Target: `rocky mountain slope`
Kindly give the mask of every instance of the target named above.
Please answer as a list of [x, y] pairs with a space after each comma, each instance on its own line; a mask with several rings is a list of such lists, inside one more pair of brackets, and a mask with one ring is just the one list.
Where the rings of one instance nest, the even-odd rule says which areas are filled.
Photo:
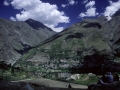
[[[75, 65], [76, 67], [76, 65], [79, 67], [85, 67], [91, 72], [89, 68], [100, 67], [97, 69], [103, 69], [104, 65], [106, 65], [107, 70], [110, 70], [112, 67], [112, 70], [119, 70], [120, 68], [118, 63], [115, 62], [119, 62], [120, 54], [120, 17], [118, 13], [116, 14], [115, 12], [115, 14], [111, 20], [109, 21], [107, 21], [106, 17], [102, 16], [97, 18], [98, 19], [86, 19], [73, 25], [59, 33], [44, 41], [38, 46], [33, 49], [31, 49], [28, 53], [23, 55], [21, 59], [14, 65], [19, 66], [24, 68], [29, 67], [26, 69], [30, 69], [32, 68], [29, 68], [34, 65], [38, 67], [36, 68], [35, 66], [36, 71], [38, 68], [40, 69], [47, 72], [52, 71], [50, 72], [61, 71], [61, 70], [64, 71], [63, 69], [70, 68]], [[110, 68], [111, 64], [113, 66]]]
[[15, 21], [6, 20], [1, 18], [0, 21], [0, 61], [6, 61], [6, 63], [10, 63], [12, 64], [21, 57], [21, 55], [25, 53], [31, 48], [32, 48], [37, 45], [41, 42], [55, 34], [57, 33], [55, 32], [49, 28], [42, 24], [40, 24], [40, 22], [32, 20], [33, 19], [28, 19], [28, 20], [24, 22], [23, 21], [19, 21], [13, 22]]

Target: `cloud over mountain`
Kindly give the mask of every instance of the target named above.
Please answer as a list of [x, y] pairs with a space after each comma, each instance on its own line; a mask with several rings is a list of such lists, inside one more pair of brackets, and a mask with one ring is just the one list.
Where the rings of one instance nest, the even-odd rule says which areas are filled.
[[86, 11], [87, 12], [82, 12], [79, 14], [79, 18], [88, 17], [96, 16], [100, 13], [96, 12], [95, 1], [91, 1], [89, 2], [85, 5]]
[[[5, 17], [5, 18], [9, 19], [9, 18], [14, 21], [16, 20], [20, 21], [24, 21], [30, 18], [41, 22], [45, 25], [58, 32], [61, 31], [71, 25], [76, 22], [78, 22], [82, 20], [82, 18], [86, 17], [87, 18], [91, 18], [96, 17], [102, 15], [107, 16], [108, 20], [110, 20], [112, 15], [119, 9], [120, 9], [120, 0], [104, 0], [101, 4], [99, 0], [22, 0], [2, 0], [4, 1], [2, 5], [1, 3], [1, 11], [4, 7], [4, 11], [8, 11], [6, 12], [1, 13], [1, 17]], [[15, 10], [16, 9], [18, 10]]]
[[107, 16], [108, 20], [110, 20], [112, 15], [118, 10], [120, 9], [120, 0], [119, 0], [116, 2], [109, 1], [109, 3], [110, 5], [106, 7], [104, 12], [104, 16]]
[[16, 14], [16, 17], [11, 16], [10, 18], [13, 20], [24, 21], [28, 19], [28, 18], [32, 18], [33, 19], [41, 22], [51, 28], [56, 31], [60, 31], [63, 30], [63, 27], [58, 27], [56, 26], [60, 23], [69, 23], [69, 19], [70, 20], [68, 16], [67, 17], [63, 11], [59, 11], [57, 5], [53, 4], [55, 5], [51, 5], [50, 3], [45, 3], [39, 0], [23, 0], [25, 1], [17, 0], [13, 0], [11, 3], [11, 4], [14, 8], [15, 9], [21, 10], [20, 11], [20, 13]]

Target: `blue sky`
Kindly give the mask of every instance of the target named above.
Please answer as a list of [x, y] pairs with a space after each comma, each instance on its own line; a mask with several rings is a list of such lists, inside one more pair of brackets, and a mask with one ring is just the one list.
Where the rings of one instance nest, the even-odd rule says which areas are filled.
[[108, 20], [110, 20], [112, 15], [119, 9], [120, 9], [120, 0], [0, 0], [0, 18], [11, 19], [9, 20], [18, 21], [24, 21], [30, 18], [41, 22], [47, 26], [51, 28], [55, 31], [59, 32], [73, 24], [74, 24], [81, 21], [82, 19], [89, 18], [95, 18], [101, 15], [107, 16]]

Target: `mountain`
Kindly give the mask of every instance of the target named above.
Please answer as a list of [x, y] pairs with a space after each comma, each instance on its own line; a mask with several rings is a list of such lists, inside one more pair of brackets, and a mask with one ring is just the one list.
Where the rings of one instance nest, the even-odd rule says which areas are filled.
[[38, 21], [36, 21], [32, 19], [29, 19], [25, 21], [27, 23], [33, 28], [37, 30], [41, 29], [39, 28], [44, 29], [45, 28], [50, 31], [54, 31], [52, 29], [45, 26], [45, 25]]
[[[33, 68], [33, 65], [37, 66], [36, 70], [36, 72], [38, 68], [47, 72], [49, 71], [56, 70], [61, 70], [73, 67], [74, 66], [84, 68], [83, 71], [81, 70], [82, 74], [84, 72], [92, 72], [93, 68], [97, 69], [99, 69], [94, 71], [100, 72], [98, 71], [103, 69], [104, 66], [105, 70], [114, 70], [119, 71], [120, 69], [120, 63], [119, 65], [120, 59], [120, 17], [118, 14], [117, 16], [115, 15], [116, 16], [109, 21], [108, 21], [106, 17], [102, 16], [97, 18], [98, 19], [86, 19], [73, 25], [59, 33], [56, 34], [50, 38], [45, 40], [46, 41], [41, 42], [41, 44], [34, 48], [29, 51], [28, 53], [24, 54], [22, 58], [17, 62], [16, 62], [15, 66], [18, 66], [26, 69], [26, 67]], [[78, 68], [78, 73], [80, 73], [80, 71]], [[76, 69], [73, 70], [77, 73]], [[109, 66], [113, 65], [112, 66], [112, 67]]]
[[0, 61], [6, 61], [6, 63], [10, 63], [12, 64], [21, 57], [21, 55], [25, 53], [30, 49], [34, 47], [40, 43], [41, 42], [48, 38], [49, 38], [53, 35], [57, 33], [55, 32], [51, 29], [39, 22], [31, 19], [26, 20], [25, 22], [21, 21], [17, 21], [13, 22], [15, 21], [6, 20], [1, 18], [0, 21]]
[[116, 10], [116, 13], [111, 16], [113, 17], [120, 16], [120, 8], [117, 12]]

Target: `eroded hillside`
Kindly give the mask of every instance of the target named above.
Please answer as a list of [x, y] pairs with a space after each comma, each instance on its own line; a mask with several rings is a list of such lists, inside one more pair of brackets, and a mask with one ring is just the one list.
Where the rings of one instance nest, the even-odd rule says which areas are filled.
[[[43, 24], [37, 29], [32, 28], [29, 24], [26, 24], [30, 22], [29, 20], [27, 23], [22, 21], [16, 21], [16, 22], [3, 19], [0, 19], [0, 61], [6, 61], [6, 63], [10, 64], [10, 63], [12, 64], [21, 57], [21, 55], [25, 53], [30, 49], [37, 45], [44, 40], [50, 37], [56, 33], [44, 25]], [[34, 22], [30, 24], [34, 26], [34, 23], [38, 23], [38, 22], [31, 19], [31, 21], [32, 21]]]

